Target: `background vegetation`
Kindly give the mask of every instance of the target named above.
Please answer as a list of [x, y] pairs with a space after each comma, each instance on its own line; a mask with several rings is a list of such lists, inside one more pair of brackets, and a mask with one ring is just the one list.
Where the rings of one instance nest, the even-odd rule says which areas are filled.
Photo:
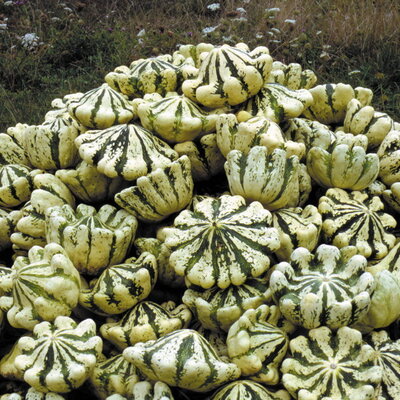
[[396, 120], [400, 121], [400, 2], [396, 0], [269, 0], [176, 0], [172, 1], [144, 0], [81, 0], [77, 1], [19, 0], [10, 1], [0, 0], [0, 132], [19, 122], [40, 124], [53, 99], [78, 91], [84, 92], [101, 84], [106, 73], [121, 65], [129, 65], [134, 59], [174, 52], [179, 44], [209, 42], [214, 44], [244, 42], [252, 48], [258, 45], [268, 46], [274, 58], [285, 63], [296, 62], [317, 72], [320, 83], [342, 82], [371, 88], [374, 92], [374, 105], [377, 110], [386, 112]]

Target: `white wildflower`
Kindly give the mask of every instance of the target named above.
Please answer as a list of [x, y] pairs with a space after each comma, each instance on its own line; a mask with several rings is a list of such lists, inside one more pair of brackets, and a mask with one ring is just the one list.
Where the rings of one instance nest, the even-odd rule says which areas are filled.
[[57, 17], [52, 17], [51, 20], [53, 22], [57, 22], [61, 21], [61, 18]]
[[144, 43], [144, 39], [140, 38], [138, 40], [138, 44], [141, 45], [145, 44]]
[[241, 1], [245, 4], [249, 4], [251, 0], [243, 0]]
[[272, 29], [271, 27], [271, 32], [279, 34], [281, 33], [280, 29], [278, 28], [273, 27]]
[[214, 26], [208, 27], [207, 27], [202, 30], [203, 35], [206, 35], [213, 32], [217, 29], [219, 25]]
[[347, 74], [350, 76], [358, 74], [362, 73], [361, 72], [360, 70], [355, 70], [351, 71]]
[[278, 40], [274, 39], [275, 40], [270, 40], [271, 43], [278, 43], [276, 44], [281, 43], [281, 40]]
[[207, 9], [209, 9], [211, 11], [216, 11], [220, 9], [221, 7], [220, 3], [211, 3], [213, 4], [209, 4], [207, 7]]
[[272, 14], [280, 12], [280, 8], [276, 7], [272, 8], [269, 8], [265, 9], [265, 13], [266, 12], [270, 14]]
[[12, 0], [10, 1], [6, 1], [2, 4], [5, 6], [12, 6], [13, 5], [13, 1]]
[[0, 31], [6, 31], [7, 29], [7, 24], [5, 23], [1, 23], [0, 26]]
[[319, 35], [323, 32], [320, 30], [316, 32], [316, 35]]
[[31, 50], [38, 46], [38, 45], [42, 43], [39, 42], [39, 36], [35, 33], [28, 33], [21, 37], [21, 45], [29, 50]]
[[260, 39], [264, 37], [265, 36], [261, 33], [258, 33], [254, 36], [258, 39]]
[[296, 20], [292, 19], [285, 19], [284, 22], [288, 24], [294, 25], [296, 24]]
[[63, 10], [68, 13], [72, 13], [74, 11], [69, 7], [64, 7]]
[[233, 21], [240, 22], [246, 22], [247, 20], [247, 18], [242, 16], [241, 17], [235, 18], [234, 17]]
[[139, 37], [144, 37], [146, 33], [145, 29], [142, 29], [138, 32], [137, 37], [141, 38]]
[[240, 14], [246, 14], [246, 10], [244, 8], [240, 7], [235, 9], [237, 10], [236, 11]]

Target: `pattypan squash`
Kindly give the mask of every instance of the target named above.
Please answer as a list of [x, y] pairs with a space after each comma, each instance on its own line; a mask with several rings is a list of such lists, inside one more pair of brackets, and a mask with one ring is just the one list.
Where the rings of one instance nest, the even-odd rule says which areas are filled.
[[150, 301], [142, 301], [137, 304], [129, 311], [117, 322], [109, 322], [101, 326], [100, 331], [102, 336], [121, 349], [131, 346], [139, 342], [144, 342], [157, 339], [175, 330], [187, 328], [193, 316], [187, 306], [183, 304], [176, 306], [174, 302], [168, 302], [160, 305]]
[[284, 386], [295, 399], [302, 400], [369, 400], [376, 399], [382, 378], [382, 368], [376, 364], [376, 357], [374, 349], [363, 341], [361, 333], [348, 327], [342, 327], [336, 332], [332, 332], [327, 326], [310, 330], [307, 336], [298, 336], [290, 341], [290, 348], [291, 356], [285, 359], [282, 365], [283, 376], [282, 381]]
[[141, 220], [148, 222], [158, 222], [179, 211], [186, 207], [191, 201], [193, 193], [193, 181], [190, 161], [187, 156], [182, 156], [170, 164], [162, 168], [157, 168], [145, 176], [139, 177], [136, 181], [136, 186], [132, 186], [125, 189], [115, 195], [115, 202], [121, 207], [131, 214], [135, 215]]
[[[23, 373], [15, 367], [15, 358], [23, 353], [22, 352], [18, 345], [17, 341], [6, 354], [1, 357], [0, 364], [0, 376], [3, 378], [9, 379], [17, 381], [23, 381]], [[31, 333], [30, 333], [21, 336], [21, 337], [26, 336], [31, 336]]]
[[284, 208], [277, 210], [272, 213], [273, 221], [273, 226], [279, 231], [281, 245], [279, 249], [274, 252], [280, 260], [287, 261], [290, 257], [291, 253], [298, 247], [303, 247], [312, 252], [319, 242], [322, 223], [322, 217], [315, 206], [309, 204], [304, 209], [300, 207], [294, 208]]
[[233, 323], [248, 309], [256, 308], [269, 300], [271, 296], [268, 287], [268, 280], [263, 276], [258, 278], [248, 278], [244, 284], [238, 286], [232, 285], [225, 289], [221, 289], [214, 287], [204, 291], [196, 288], [187, 289], [184, 293], [182, 300], [193, 312], [197, 319], [201, 324], [203, 328], [216, 332], [223, 331], [227, 332]]
[[21, 218], [24, 213], [20, 210], [12, 210], [0, 207], [0, 252], [12, 246], [11, 235], [14, 231], [18, 222]]
[[385, 189], [382, 193], [383, 198], [385, 202], [385, 203], [389, 205], [391, 209], [393, 209], [396, 213], [400, 213], [400, 182], [395, 182], [389, 186], [391, 187], [387, 189]]
[[164, 243], [164, 237], [162, 234], [162, 229], [161, 229], [157, 234], [157, 238], [137, 238], [134, 243], [135, 247], [139, 253], [148, 252], [152, 254], [156, 257], [158, 270], [158, 275], [157, 282], [158, 282], [168, 287], [175, 288], [185, 288], [184, 277], [177, 275], [174, 269], [169, 262], [171, 251]]
[[226, 362], [219, 358], [215, 351], [207, 341], [197, 332], [191, 329], [183, 329], [175, 331], [156, 340], [151, 340], [144, 343], [138, 343], [131, 347], [126, 348], [123, 353], [125, 358], [136, 366], [141, 373], [151, 380], [159, 380], [169, 385], [198, 392], [206, 392], [240, 377], [240, 370], [236, 365], [230, 362]]
[[225, 159], [218, 147], [216, 134], [207, 134], [194, 143], [194, 141], [190, 141], [179, 143], [174, 146], [174, 150], [181, 156], [186, 155], [189, 157], [193, 179], [195, 182], [207, 180], [223, 171]]
[[368, 144], [369, 148], [374, 149], [378, 147], [386, 136], [394, 127], [394, 122], [387, 114], [375, 111], [375, 110], [371, 105], [363, 106], [360, 101], [356, 99], [352, 99], [348, 104], [343, 128], [345, 132], [349, 132], [355, 135], [362, 134], [368, 138]]
[[147, 93], [158, 93], [162, 95], [176, 90], [180, 78], [181, 72], [179, 67], [172, 64], [171, 56], [167, 55], [144, 59], [138, 59], [131, 63], [130, 67], [122, 66], [118, 67], [112, 72], [108, 73], [105, 77], [105, 81], [114, 89], [128, 96], [142, 97]]
[[240, 399], [259, 400], [290, 400], [291, 398], [290, 394], [285, 390], [281, 389], [276, 391], [266, 387], [265, 386], [250, 380], [239, 380], [228, 384], [224, 386], [220, 389], [215, 392], [211, 398], [211, 400], [236, 400]]
[[383, 212], [384, 205], [378, 196], [369, 197], [366, 193], [355, 191], [349, 193], [341, 189], [334, 188], [327, 191], [325, 195], [320, 198], [318, 209], [323, 218], [322, 232], [327, 241], [340, 248], [347, 246], [355, 246], [360, 254], [368, 258], [374, 258], [379, 259], [383, 258], [394, 245], [396, 241], [395, 236], [390, 233], [390, 229], [396, 228], [397, 221], [389, 214]]
[[154, 169], [165, 166], [177, 158], [177, 153], [173, 150], [164, 142], [156, 137], [149, 131], [138, 125], [132, 124], [125, 124], [111, 127], [104, 130], [98, 130], [83, 134], [77, 137], [75, 141], [82, 159], [88, 163], [96, 166], [98, 171], [111, 178], [119, 176], [126, 180], [131, 181], [146, 174]]
[[134, 100], [141, 123], [143, 127], [154, 132], [169, 143], [177, 143], [194, 140], [198, 136], [215, 131], [215, 126], [218, 115], [214, 112], [208, 112], [202, 108], [192, 100], [183, 95], [179, 95], [175, 92], [169, 92], [164, 99], [160, 95], [151, 97], [147, 95], [142, 99]]
[[46, 238], [48, 243], [52, 242], [60, 244], [65, 250], [77, 270], [81, 273], [91, 275], [98, 275], [101, 271], [109, 266], [116, 264], [124, 260], [133, 242], [137, 227], [137, 219], [125, 211], [106, 204], [100, 207], [98, 211], [93, 207], [82, 203], [76, 207], [76, 211], [69, 205], [50, 207], [46, 212]]
[[28, 156], [23, 146], [23, 139], [25, 135], [24, 133], [28, 126], [29, 125], [19, 123], [15, 126], [7, 128], [7, 133], [0, 133], [0, 165], [15, 164], [24, 165], [32, 168]]
[[298, 205], [300, 195], [299, 182], [299, 160], [297, 156], [293, 156], [287, 157], [286, 151], [278, 148], [269, 153], [268, 149], [264, 146], [256, 146], [251, 148], [249, 152], [245, 154], [238, 150], [233, 150], [228, 153], [225, 168], [231, 194], [243, 196], [247, 202], [254, 201], [260, 202], [264, 207], [270, 211], [285, 207], [294, 207]]
[[249, 152], [252, 147], [259, 145], [267, 147], [270, 152], [277, 148], [282, 148], [286, 150], [288, 156], [296, 155], [301, 159], [305, 153], [305, 148], [304, 144], [287, 140], [278, 124], [262, 116], [253, 117], [248, 113], [248, 119], [241, 120], [242, 113], [237, 116], [230, 114], [222, 114], [218, 116], [216, 127], [217, 141], [218, 146], [225, 158], [231, 150], [238, 150], [246, 154]]
[[310, 92], [305, 89], [293, 90], [277, 83], [265, 83], [261, 90], [254, 96], [248, 100], [245, 106], [245, 110], [254, 116], [263, 116], [277, 123], [280, 123], [287, 119], [298, 117], [313, 103], [313, 98]]
[[391, 340], [387, 332], [383, 330], [372, 332], [366, 339], [369, 344], [374, 348], [376, 357], [377, 364], [382, 368], [383, 372], [382, 382], [380, 387], [378, 399], [393, 400], [397, 400], [400, 395], [400, 340]]
[[112, 394], [118, 394], [124, 396], [130, 396], [133, 390], [134, 385], [141, 380], [140, 379], [136, 367], [125, 359], [122, 354], [118, 354], [110, 357], [111, 358], [102, 357], [98, 357], [97, 362], [93, 369], [89, 378], [89, 381], [94, 388], [97, 396], [103, 399]]
[[111, 200], [118, 191], [120, 191], [123, 185], [123, 179], [120, 177], [110, 178], [99, 172], [95, 166], [89, 164], [82, 160], [74, 169], [59, 169], [55, 172], [55, 176], [61, 180], [70, 190], [76, 198], [86, 203], [92, 203]]
[[261, 89], [272, 67], [272, 59], [267, 48], [263, 47], [256, 48], [251, 52], [247, 51], [243, 46], [233, 47], [226, 44], [212, 49], [202, 61], [196, 78], [185, 80], [182, 85], [182, 91], [189, 98], [207, 107], [216, 108], [226, 105], [236, 105], [242, 103], [255, 94]]
[[68, 111], [77, 121], [87, 128], [96, 129], [105, 129], [115, 125], [127, 123], [135, 117], [132, 105], [125, 97], [111, 87], [106, 82], [99, 87], [91, 90], [82, 95], [79, 99], [73, 100], [68, 103]]
[[19, 164], [7, 164], [5, 165], [0, 165], [0, 206], [11, 208], [16, 207], [30, 199], [31, 192], [34, 188], [33, 180], [35, 176], [43, 172], [37, 168], [33, 170], [29, 167]]
[[387, 185], [391, 185], [396, 182], [400, 182], [400, 172], [398, 166], [400, 159], [400, 129], [398, 130], [391, 130], [386, 136], [381, 143], [378, 149], [377, 153], [379, 157], [380, 161], [380, 165], [379, 178]]
[[59, 117], [45, 122], [41, 125], [35, 126], [28, 126], [24, 132], [22, 144], [28, 157], [30, 162], [34, 167], [46, 170], [52, 170], [62, 168], [67, 168], [75, 166], [79, 160], [78, 152], [76, 147], [74, 141], [81, 132], [78, 125], [70, 116], [66, 117]]
[[287, 138], [295, 142], [304, 144], [307, 153], [313, 147], [318, 147], [324, 149], [328, 149], [332, 143], [334, 143], [336, 139], [336, 135], [328, 126], [316, 121], [303, 118], [290, 118], [282, 124], [282, 128]]
[[321, 244], [313, 254], [305, 248], [299, 247], [294, 250], [290, 258], [290, 262], [281, 262], [275, 266], [270, 278], [270, 289], [274, 300], [279, 306], [284, 317], [293, 323], [309, 330], [324, 325], [334, 329], [355, 323], [361, 319], [367, 312], [371, 302], [371, 295], [375, 288], [375, 282], [372, 274], [366, 272], [367, 260], [362, 255], [354, 255], [350, 257], [346, 250], [341, 251], [334, 246]]
[[184, 45], [180, 45], [178, 49], [178, 53], [182, 55], [186, 59], [191, 59], [195, 67], [199, 68], [203, 59], [210, 51], [214, 49], [215, 45], [208, 43], [200, 43], [196, 45], [190, 44]]
[[276, 385], [279, 381], [279, 374], [278, 370], [282, 361], [286, 354], [288, 348], [289, 340], [287, 334], [268, 320], [273, 312], [268, 306], [264, 304], [255, 309], [249, 309], [230, 327], [227, 339], [227, 344], [229, 359], [241, 368], [242, 376], [247, 376], [251, 379], [267, 384]]
[[130, 309], [143, 299], [147, 298], [154, 287], [157, 277], [157, 263], [155, 258], [152, 254], [144, 252], [137, 259], [133, 257], [126, 259], [123, 263], [110, 266], [102, 272], [99, 278], [92, 281], [88, 289], [82, 289], [79, 296], [79, 304], [95, 313], [102, 315], [111, 315], [120, 314]]
[[307, 119], [316, 120], [324, 124], [342, 124], [345, 118], [348, 104], [353, 98], [356, 98], [356, 91], [348, 84], [339, 83], [337, 84], [325, 84], [316, 86], [310, 89], [309, 90], [314, 100], [313, 103], [303, 114]]
[[137, 383], [133, 385], [131, 392], [125, 397], [118, 394], [114, 394], [106, 398], [106, 400], [170, 400], [174, 400], [172, 393], [168, 385], [163, 382], [159, 381], [152, 383], [148, 381], [144, 380]]
[[280, 246], [277, 229], [271, 228], [272, 217], [269, 211], [265, 210], [259, 202], [252, 202], [247, 206], [243, 197], [237, 196], [224, 195], [218, 198], [208, 197], [194, 205], [194, 211], [184, 210], [176, 217], [173, 227], [164, 228], [165, 236], [165, 243], [172, 251], [170, 258], [170, 263], [179, 275], [183, 275], [188, 283], [200, 286], [205, 289], [217, 286], [223, 289], [231, 285], [241, 285], [250, 277], [257, 277], [264, 273], [269, 267], [270, 262], [268, 252], [276, 250]]
[[279, 61], [274, 61], [272, 64], [272, 69], [268, 78], [267, 82], [275, 82], [285, 86], [290, 89], [295, 90], [304, 89], [308, 89], [314, 86], [317, 81], [317, 77], [314, 71], [307, 69], [303, 70], [302, 66], [297, 63], [291, 63], [286, 65]]
[[45, 214], [47, 209], [54, 206], [61, 206], [67, 204], [75, 208], [75, 198], [67, 187], [62, 181], [52, 174], [46, 173], [36, 175], [33, 182], [34, 186], [30, 199], [21, 210], [22, 214], [21, 218], [18, 220], [15, 231], [10, 237], [14, 249], [21, 249], [28, 250], [34, 245], [38, 245], [42, 246], [46, 245], [45, 222]]
[[29, 250], [28, 257], [21, 256], [17, 257], [12, 267], [11, 273], [0, 278], [0, 289], [6, 293], [0, 299], [0, 309], [7, 311], [7, 319], [13, 327], [31, 330], [42, 321], [52, 321], [59, 315], [69, 315], [78, 303], [80, 284], [79, 273], [75, 268], [62, 247], [52, 242], [44, 247], [35, 246]]
[[329, 151], [316, 147], [311, 148], [307, 155], [307, 168], [310, 175], [321, 187], [333, 187], [354, 190], [362, 190], [367, 188], [377, 177], [379, 173], [379, 158], [377, 154], [373, 153], [366, 154], [365, 150], [360, 146], [350, 146], [346, 144], [333, 145], [333, 148]]
[[78, 324], [69, 317], [58, 316], [53, 323], [43, 321], [34, 328], [32, 337], [26, 336], [19, 339], [18, 344], [22, 354], [16, 357], [15, 362], [16, 367], [23, 373], [24, 380], [38, 391], [43, 392], [52, 391], [62, 393], [67, 393], [83, 384], [90, 375], [102, 350], [102, 339], [96, 335], [96, 324], [92, 319], [86, 319]]

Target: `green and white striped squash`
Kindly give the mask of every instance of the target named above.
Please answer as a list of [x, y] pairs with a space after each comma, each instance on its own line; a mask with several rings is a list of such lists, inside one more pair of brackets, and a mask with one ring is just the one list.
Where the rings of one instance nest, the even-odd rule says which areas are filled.
[[134, 114], [132, 104], [122, 95], [111, 87], [106, 82], [99, 87], [91, 90], [82, 95], [79, 99], [69, 101], [67, 105], [70, 115], [87, 128], [92, 129], [105, 129], [114, 125], [125, 124], [132, 120], [136, 115]]
[[120, 191], [123, 185], [122, 177], [110, 178], [99, 172], [95, 166], [89, 164], [82, 160], [74, 169], [60, 169], [55, 172], [55, 176], [61, 180], [70, 190], [76, 198], [86, 203], [106, 202], [107, 201], [113, 199], [115, 194]]
[[270, 388], [268, 388], [258, 383], [254, 382], [250, 380], [239, 380], [228, 384], [224, 386], [213, 394], [210, 400], [242, 400], [246, 399], [251, 400], [290, 400], [291, 398], [290, 394], [285, 390], [281, 389], [276, 391]]
[[112, 72], [108, 73], [105, 77], [105, 81], [114, 89], [128, 96], [142, 97], [147, 93], [158, 93], [162, 95], [176, 90], [180, 79], [181, 72], [179, 67], [172, 64], [171, 56], [165, 55], [156, 57], [144, 59], [138, 59], [131, 63], [130, 67], [122, 66], [118, 67]]
[[[27, 391], [26, 388], [22, 389], [20, 384], [19, 389], [17, 389], [11, 393], [3, 394], [5, 395], [0, 395], [0, 400], [65, 400], [65, 397], [62, 395], [54, 392], [50, 392], [46, 393], [40, 392], [30, 386]], [[12, 384], [15, 384], [15, 382], [9, 383], [11, 384], [6, 386], [12, 387]]]
[[251, 379], [266, 384], [275, 385], [279, 383], [279, 368], [281, 363], [287, 352], [289, 341], [287, 334], [282, 330], [271, 323], [269, 318], [274, 311], [270, 309], [271, 308], [264, 304], [257, 308], [247, 310], [230, 328], [228, 333], [227, 342], [228, 353], [230, 360], [236, 364], [241, 370], [242, 376], [247, 376]]
[[195, 316], [204, 328], [216, 332], [223, 331], [227, 332], [233, 323], [238, 320], [246, 310], [256, 308], [271, 299], [268, 282], [266, 277], [260, 277], [258, 278], [248, 278], [244, 284], [237, 286], [233, 285], [221, 290], [217, 286], [204, 291], [196, 288], [187, 289], [182, 298], [182, 302], [188, 306], [193, 312]]
[[113, 206], [106, 204], [100, 207], [98, 211], [93, 207], [82, 203], [77, 206], [76, 211], [69, 205], [51, 207], [46, 211], [45, 228], [47, 242], [59, 243], [65, 250], [77, 270], [82, 274], [97, 275], [106, 268], [123, 261], [128, 253], [133, 243], [137, 227], [137, 219], [124, 210], [120, 210]]
[[71, 318], [60, 316], [55, 319], [54, 323], [42, 322], [34, 328], [32, 337], [26, 336], [19, 339], [18, 346], [22, 354], [16, 357], [15, 362], [17, 369], [21, 371], [26, 382], [40, 392], [47, 392], [52, 391], [60, 393], [67, 393], [82, 385], [90, 375], [102, 350], [102, 339], [96, 335], [96, 324], [92, 319], [86, 319], [78, 324]]
[[244, 199], [240, 196], [224, 195], [218, 198], [209, 197], [195, 204], [193, 211], [184, 210], [176, 217], [173, 227], [164, 228], [165, 236], [165, 244], [172, 250], [170, 261], [178, 275], [185, 276], [186, 282], [207, 289], [215, 286], [224, 289], [231, 285], [241, 285], [250, 277], [257, 277], [264, 273], [269, 267], [270, 262], [268, 252], [276, 250], [280, 246], [277, 229], [271, 227], [272, 215], [258, 202], [253, 202], [247, 206]]
[[15, 259], [11, 274], [3, 276], [0, 282], [0, 288], [5, 293], [0, 299], [0, 309], [7, 312], [7, 318], [12, 327], [31, 330], [39, 323], [43, 321], [52, 321], [59, 315], [70, 315], [73, 308], [77, 306], [80, 287], [80, 276], [62, 247], [52, 242], [44, 247], [36, 246], [29, 250], [28, 257], [19, 256]]
[[321, 244], [313, 254], [305, 248], [300, 247], [294, 250], [290, 258], [290, 262], [281, 262], [275, 266], [270, 278], [270, 288], [273, 299], [278, 304], [283, 316], [291, 322], [307, 329], [312, 329], [325, 325], [332, 329], [356, 323], [366, 315], [371, 302], [371, 295], [376, 286], [372, 274], [365, 272], [367, 265], [367, 259], [359, 254], [349, 257], [347, 253], [333, 246]]
[[34, 189], [30, 197], [30, 201], [21, 209], [22, 217], [18, 220], [15, 231], [10, 237], [14, 249], [21, 249], [28, 250], [35, 245], [45, 246], [47, 244], [45, 230], [45, 213], [47, 209], [53, 206], [61, 206], [68, 203], [71, 207], [75, 207], [75, 198], [65, 184], [54, 175], [47, 173], [36, 175], [33, 181]]
[[180, 45], [177, 51], [180, 54], [186, 59], [191, 59], [191, 60], [196, 68], [199, 68], [204, 58], [210, 51], [214, 49], [214, 45], [210, 43], [200, 43], [195, 45], [193, 44]]
[[298, 143], [304, 143], [306, 150], [306, 154], [313, 147], [319, 147], [327, 150], [336, 139], [336, 135], [328, 126], [316, 121], [303, 118], [290, 118], [282, 124], [282, 130], [288, 139]]
[[279, 231], [281, 245], [279, 249], [275, 251], [275, 253], [281, 261], [288, 261], [292, 252], [298, 247], [303, 247], [313, 252], [319, 241], [322, 224], [322, 217], [315, 206], [309, 204], [304, 209], [300, 207], [294, 208], [283, 208], [273, 212], [272, 214], [273, 220], [273, 226]]
[[138, 125], [132, 124], [116, 125], [104, 130], [91, 131], [76, 138], [75, 143], [79, 149], [79, 153], [82, 159], [88, 163], [97, 167], [98, 171], [111, 178], [119, 176], [126, 180], [131, 181], [150, 172], [150, 171], [167, 165], [177, 158], [177, 153], [173, 150], [164, 142], [156, 137], [149, 131]]
[[376, 179], [379, 173], [379, 158], [377, 154], [373, 153], [367, 153], [361, 146], [350, 146], [346, 144], [337, 144], [335, 143], [329, 151], [316, 147], [311, 148], [307, 155], [307, 169], [311, 177], [322, 187], [333, 187], [352, 190], [364, 190]]
[[341, 83], [335, 84], [332, 83], [315, 86], [309, 90], [313, 97], [314, 101], [313, 103], [303, 114], [307, 119], [316, 120], [324, 124], [343, 124], [346, 114], [348, 103], [354, 98], [360, 99], [363, 103], [363, 105], [368, 105], [372, 98], [372, 91], [367, 91], [363, 88], [352, 89], [351, 85]]
[[290, 341], [291, 357], [286, 358], [282, 365], [283, 376], [282, 381], [285, 387], [293, 397], [299, 400], [371, 400], [376, 399], [382, 378], [382, 368], [376, 364], [376, 357], [374, 349], [363, 341], [361, 333], [348, 327], [342, 327], [335, 333], [325, 326], [309, 331], [307, 336], [300, 336]]
[[154, 287], [157, 277], [157, 265], [155, 257], [152, 254], [144, 252], [137, 259], [133, 257], [126, 259], [124, 263], [110, 266], [102, 272], [98, 279], [92, 280], [88, 289], [82, 289], [79, 295], [79, 304], [83, 307], [91, 311], [100, 315], [111, 315], [120, 314], [128, 310], [134, 306], [139, 302], [147, 298]]
[[228, 105], [236, 105], [242, 103], [255, 94], [260, 90], [272, 67], [272, 59], [267, 48], [263, 47], [258, 47], [251, 52], [242, 46], [234, 47], [225, 44], [219, 47], [213, 48], [202, 61], [196, 78], [185, 80], [182, 85], [182, 92], [190, 99], [210, 108], [216, 108]]
[[279, 61], [274, 61], [272, 64], [272, 69], [269, 75], [267, 82], [270, 83], [274, 82], [283, 85], [288, 88], [294, 90], [305, 89], [309, 89], [316, 85], [317, 77], [313, 70], [307, 69], [303, 69], [301, 65], [297, 63], [291, 63], [286, 65]]
[[276, 148], [281, 148], [287, 151], [287, 156], [296, 155], [301, 159], [305, 153], [305, 148], [304, 144], [291, 141], [286, 139], [278, 124], [262, 116], [257, 117], [253, 117], [249, 114], [245, 112], [239, 112], [237, 116], [234, 114], [222, 114], [218, 116], [216, 127], [217, 143], [222, 154], [226, 157], [231, 150], [238, 150], [247, 154], [251, 148], [258, 145], [267, 147], [270, 153]]
[[33, 167], [32, 166], [26, 153], [22, 143], [23, 143], [24, 133], [29, 126], [26, 124], [17, 123], [14, 127], [10, 127], [7, 129], [7, 133], [0, 133], [0, 165], [15, 164], [24, 165], [29, 167]]
[[9, 295], [13, 294], [12, 293], [12, 288], [13, 287], [6, 284], [4, 288], [2, 288], [2, 281], [7, 280], [5, 281], [9, 281], [9, 279], [13, 271], [11, 268], [7, 267], [4, 265], [0, 264], [0, 296]]
[[372, 332], [366, 339], [369, 344], [374, 348], [376, 357], [377, 364], [382, 368], [383, 372], [382, 382], [380, 387], [378, 400], [397, 400], [400, 396], [400, 341], [391, 340], [387, 332], [383, 330]]
[[185, 288], [184, 277], [177, 275], [173, 267], [170, 265], [169, 260], [171, 253], [170, 249], [164, 244], [164, 238], [162, 234], [162, 230], [161, 229], [156, 238], [137, 238], [134, 242], [135, 247], [140, 254], [146, 251], [152, 254], [156, 257], [158, 270], [158, 275], [157, 282], [168, 287], [175, 288]]
[[74, 143], [74, 141], [81, 132], [78, 125], [70, 116], [66, 117], [60, 117], [44, 122], [40, 125], [27, 127], [24, 132], [22, 144], [32, 166], [45, 170], [52, 170], [73, 167], [78, 163], [79, 159], [78, 151]]
[[383, 258], [394, 245], [396, 241], [395, 236], [389, 230], [396, 227], [397, 221], [389, 214], [383, 212], [384, 205], [378, 196], [369, 197], [368, 194], [357, 191], [348, 193], [342, 189], [335, 188], [327, 190], [326, 194], [319, 199], [318, 209], [323, 218], [322, 231], [326, 241], [340, 248], [347, 246], [355, 246], [360, 254], [368, 258], [374, 258], [379, 259]]
[[194, 141], [190, 141], [179, 143], [174, 146], [174, 150], [181, 156], [186, 155], [188, 156], [191, 164], [192, 176], [195, 182], [208, 180], [223, 171], [223, 169], [225, 158], [221, 153], [217, 144], [216, 134], [207, 134], [195, 142]]
[[100, 331], [102, 336], [109, 341], [122, 350], [139, 342], [144, 342], [157, 339], [175, 330], [187, 328], [192, 318], [192, 314], [186, 305], [182, 304], [178, 306], [172, 301], [160, 305], [151, 301], [142, 301], [129, 310], [118, 322], [109, 322], [101, 326]]
[[374, 292], [372, 293], [370, 306], [367, 314], [355, 325], [353, 327], [363, 332], [369, 332], [375, 329], [379, 329], [387, 327], [400, 318], [400, 277], [398, 273], [394, 273], [387, 270], [383, 270], [374, 274], [375, 286]]
[[[20, 384], [23, 382], [23, 374], [16, 368], [15, 363], [15, 359], [17, 356], [22, 354], [21, 350], [18, 345], [16, 341], [9, 350], [2, 357], [0, 361], [0, 376], [4, 379], [8, 379], [16, 381]], [[28, 333], [21, 336], [21, 337], [26, 336], [31, 336], [31, 332]], [[1, 395], [0, 398], [1, 400]]]
[[168, 385], [163, 382], [159, 381], [152, 383], [148, 381], [141, 381], [136, 383], [133, 387], [132, 392], [127, 395], [127, 397], [118, 394], [114, 394], [106, 398], [106, 400], [174, 400], [172, 393]]
[[[11, 237], [19, 220], [20, 220], [23, 214], [21, 210], [14, 210], [2, 208], [0, 206], [0, 252], [12, 246]], [[1, 271], [0, 274], [1, 277]]]
[[194, 140], [197, 137], [215, 131], [215, 126], [218, 115], [214, 112], [208, 112], [193, 101], [185, 96], [174, 92], [170, 92], [163, 98], [159, 95], [157, 96], [153, 95], [150, 100], [147, 94], [143, 99], [133, 100], [137, 107], [137, 113], [143, 126], [156, 134], [169, 143], [177, 143]]
[[190, 159], [186, 156], [181, 156], [177, 160], [162, 168], [158, 168], [149, 173], [148, 175], [139, 177], [136, 181], [136, 185], [124, 189], [115, 195], [115, 202], [122, 208], [139, 219], [145, 222], [158, 222], [163, 220], [170, 215], [179, 211], [186, 207], [190, 202], [192, 198], [194, 185], [191, 170]]
[[134, 385], [141, 380], [134, 365], [125, 360], [122, 354], [117, 354], [108, 358], [104, 357], [98, 357], [97, 362], [91, 373], [89, 380], [92, 387], [94, 387], [96, 395], [101, 399], [104, 399], [113, 394], [117, 394], [129, 397], [132, 393]]
[[299, 182], [299, 160], [297, 156], [292, 156], [288, 157], [285, 150], [277, 148], [271, 152], [264, 146], [253, 146], [247, 154], [245, 154], [238, 150], [233, 150], [228, 153], [225, 168], [230, 190], [233, 195], [239, 195], [246, 199], [247, 202], [256, 201], [260, 202], [265, 208], [271, 211], [286, 207], [297, 207], [300, 195]]
[[378, 147], [386, 136], [394, 127], [394, 122], [387, 114], [375, 111], [375, 110], [371, 105], [363, 106], [360, 101], [356, 99], [352, 99], [348, 104], [343, 128], [344, 131], [355, 135], [364, 134], [368, 139], [368, 146], [370, 149], [374, 149]]
[[223, 331], [214, 331], [204, 328], [198, 320], [196, 320], [191, 324], [190, 328], [195, 330], [205, 338], [215, 350], [219, 357], [223, 357], [228, 358], [228, 352], [226, 343], [227, 333]]
[[350, 133], [345, 133], [339, 129], [335, 131], [335, 135], [336, 139], [335, 140], [327, 150], [333, 149], [336, 146], [340, 144], [345, 144], [349, 146], [357, 146], [361, 147], [366, 151], [367, 151], [368, 145], [368, 138], [364, 135], [354, 135]]
[[36, 169], [31, 169], [31, 168], [21, 164], [7, 164], [5, 165], [0, 165], [0, 206], [2, 207], [11, 208], [16, 207], [30, 199], [31, 193], [34, 188], [33, 180], [36, 175], [42, 173], [43, 171]]
[[387, 185], [391, 185], [396, 182], [400, 182], [400, 129], [398, 130], [391, 130], [386, 136], [381, 143], [378, 149], [377, 153], [379, 157], [380, 161], [380, 165], [379, 178]]
[[292, 90], [278, 83], [265, 83], [264, 85], [258, 94], [248, 100], [244, 106], [245, 110], [254, 116], [262, 116], [275, 122], [280, 123], [288, 119], [298, 117], [313, 103], [313, 98], [309, 91], [305, 89]]
[[235, 364], [222, 361], [205, 338], [195, 331], [190, 329], [181, 329], [173, 332], [158, 339], [136, 344], [125, 349], [123, 353], [124, 357], [138, 368], [141, 373], [151, 380], [159, 380], [169, 385], [198, 392], [207, 392], [223, 384], [236, 379], [240, 377], [240, 370]]
[[382, 194], [384, 200], [386, 204], [388, 204], [396, 213], [400, 213], [400, 182], [393, 182], [395, 183], [391, 184], [389, 189], [385, 189]]

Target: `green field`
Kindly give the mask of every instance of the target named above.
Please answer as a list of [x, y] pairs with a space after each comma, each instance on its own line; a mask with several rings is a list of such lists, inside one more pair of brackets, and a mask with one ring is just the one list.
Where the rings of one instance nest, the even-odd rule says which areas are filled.
[[[373, 106], [378, 110], [386, 112], [396, 120], [400, 119], [400, 2], [393, 0], [372, 1], [328, 0], [254, 1], [180, 0], [161, 2], [155, 0], [61, 1], [20, 0], [8, 1], [0, 0], [0, 132], [18, 122], [40, 124], [53, 99], [78, 91], [84, 92], [101, 84], [105, 75], [119, 65], [129, 65], [134, 59], [174, 52], [179, 44], [209, 42], [215, 44], [245, 42], [252, 48], [259, 45], [268, 46], [274, 58], [285, 63], [296, 62], [317, 72], [319, 83], [350, 83], [353, 87], [364, 86], [374, 90]], [[213, 2], [220, 5], [209, 7]]]

